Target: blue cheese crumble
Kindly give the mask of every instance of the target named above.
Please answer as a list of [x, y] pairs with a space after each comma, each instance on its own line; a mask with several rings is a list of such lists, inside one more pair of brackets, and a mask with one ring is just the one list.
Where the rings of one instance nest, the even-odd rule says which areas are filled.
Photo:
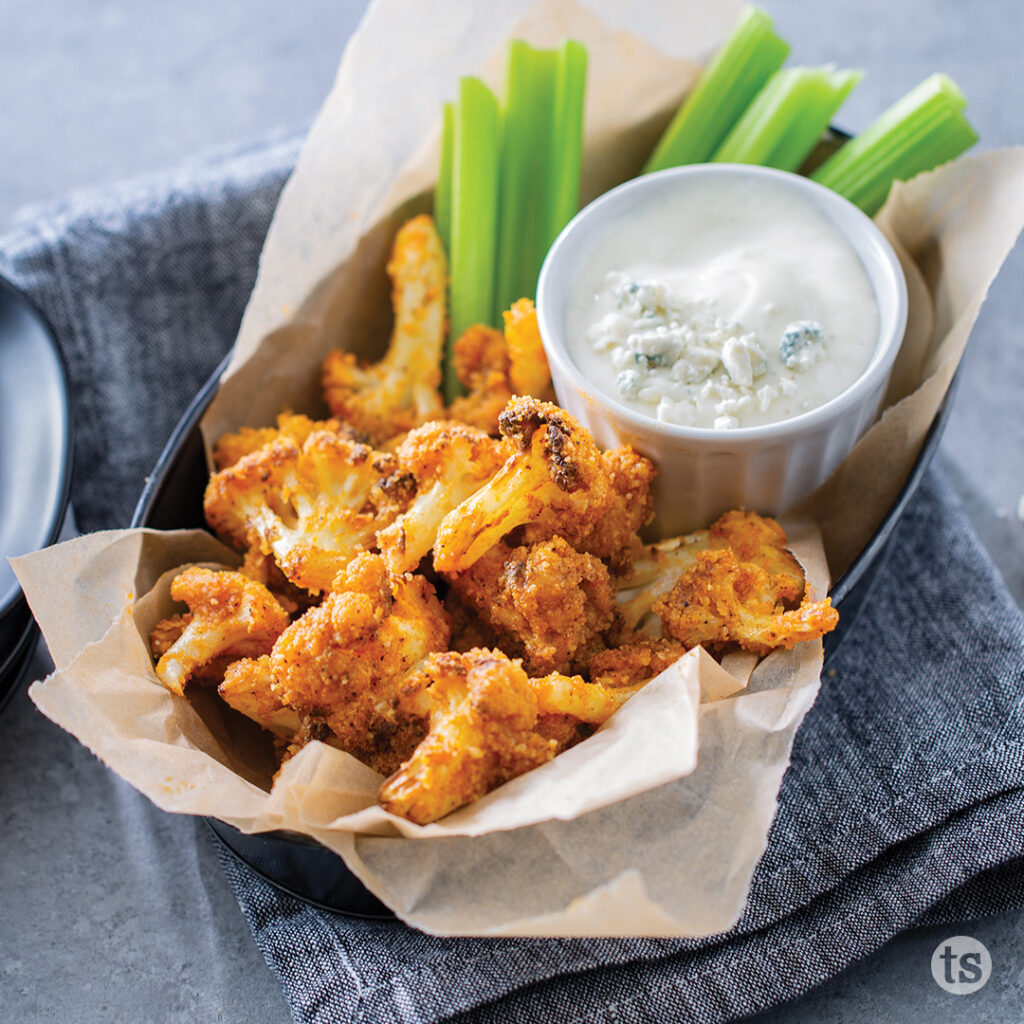
[[802, 320], [787, 324], [779, 344], [779, 355], [784, 365], [791, 369], [806, 370], [825, 355], [824, 333], [820, 324], [814, 321]]
[[710, 406], [714, 430], [737, 429], [747, 409], [766, 414], [779, 396], [791, 396], [798, 390], [797, 375], [826, 355], [826, 333], [817, 321], [803, 320], [789, 323], [776, 345], [780, 362], [777, 372], [771, 372], [765, 340], [739, 322], [714, 314], [697, 302], [674, 295], [667, 283], [655, 280], [638, 280], [618, 271], [608, 274], [605, 283], [613, 300], [611, 309], [589, 328], [585, 337], [595, 352], [609, 359], [616, 371], [615, 386], [621, 398], [648, 406], [660, 421], [696, 426]]

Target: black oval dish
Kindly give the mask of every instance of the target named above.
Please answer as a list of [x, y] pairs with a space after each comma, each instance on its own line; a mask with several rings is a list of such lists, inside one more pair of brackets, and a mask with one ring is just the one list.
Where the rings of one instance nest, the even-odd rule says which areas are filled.
[[[365, 889], [337, 855], [303, 836], [284, 833], [245, 834], [222, 822], [208, 818], [208, 824], [219, 839], [260, 876], [283, 891], [313, 905], [354, 916], [384, 918], [395, 916], [380, 901]], [[201, 504], [208, 476], [198, 423], [213, 397], [220, 375], [227, 363], [227, 357], [193, 401], [168, 442], [143, 491], [133, 516], [132, 525], [163, 529], [206, 528]], [[920, 482], [937, 449], [952, 405], [952, 387], [927, 435], [913, 467], [898, 496], [872, 540], [830, 591], [834, 605], [842, 605], [839, 628], [826, 638], [826, 664], [852, 624], [874, 582], [894, 528]]]
[[33, 649], [38, 632], [7, 558], [46, 547], [58, 538], [67, 511], [72, 461], [71, 418], [67, 370], [52, 328], [31, 301], [4, 279], [0, 277], [0, 709], [11, 696]]

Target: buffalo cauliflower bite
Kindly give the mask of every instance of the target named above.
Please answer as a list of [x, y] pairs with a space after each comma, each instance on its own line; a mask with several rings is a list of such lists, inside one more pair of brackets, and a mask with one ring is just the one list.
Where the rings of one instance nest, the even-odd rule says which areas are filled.
[[602, 725], [627, 700], [641, 688], [643, 684], [608, 687], [600, 683], [586, 681], [579, 675], [569, 676], [558, 673], [551, 673], [543, 677], [530, 679], [530, 684], [537, 699], [539, 715], [566, 715], [590, 725]]
[[620, 611], [624, 630], [628, 633], [637, 630], [647, 633], [658, 624], [651, 621], [650, 611], [657, 600], [670, 591], [685, 570], [695, 564], [697, 552], [708, 549], [710, 541], [707, 529], [684, 536], [665, 540], [644, 547], [634, 554], [630, 570], [616, 580], [619, 592]]
[[449, 421], [430, 422], [410, 432], [396, 452], [399, 467], [414, 482], [415, 496], [406, 510], [389, 526], [378, 533], [377, 541], [391, 571], [397, 573], [413, 570], [432, 547], [443, 519], [450, 511], [477, 491], [500, 467], [504, 461], [500, 443], [474, 427]]
[[280, 437], [287, 437], [301, 447], [312, 432], [324, 430], [355, 440], [364, 440], [351, 428], [337, 419], [315, 421], [304, 415], [285, 412], [278, 415], [277, 426], [260, 428], [244, 427], [238, 431], [226, 433], [219, 438], [213, 448], [213, 460], [219, 471], [237, 463], [241, 458], [270, 444]]
[[149, 643], [151, 655], [157, 662], [167, 652], [180, 637], [191, 620], [191, 613], [175, 615], [157, 622], [150, 632]]
[[558, 741], [537, 734], [538, 700], [522, 666], [498, 650], [474, 649], [464, 654], [449, 652], [431, 655], [423, 666], [405, 682], [399, 705], [410, 716], [427, 716], [430, 730], [411, 756], [382, 786], [378, 800], [387, 811], [421, 825], [433, 822], [508, 781], [551, 759], [558, 750]]
[[550, 373], [538, 330], [536, 313], [532, 300], [519, 299], [504, 315], [504, 332], [482, 324], [471, 325], [453, 344], [453, 368], [468, 394], [455, 399], [447, 411], [452, 418], [468, 423], [493, 435], [499, 432], [498, 416], [514, 395], [531, 396], [547, 400], [551, 395]]
[[498, 433], [498, 416], [514, 395], [509, 380], [509, 358], [507, 342], [500, 330], [481, 324], [475, 324], [467, 328], [453, 344], [453, 367], [457, 377], [468, 393], [455, 399], [448, 409], [448, 415], [453, 419], [464, 422], [493, 435]]
[[607, 568], [597, 557], [574, 550], [561, 536], [537, 544], [510, 548], [501, 543], [488, 551], [468, 569], [447, 575], [452, 591], [496, 632], [501, 646], [522, 659], [526, 670], [532, 674], [569, 670], [586, 662], [589, 656], [605, 647], [603, 636], [616, 622], [616, 604]]
[[746, 649], [765, 655], [777, 647], [791, 648], [795, 643], [820, 637], [835, 627], [839, 617], [828, 599], [814, 603], [806, 599], [794, 610], [785, 610], [775, 589], [774, 576], [753, 562], [740, 562], [731, 548], [698, 552], [694, 564], [684, 572], [670, 592], [660, 597], [653, 607], [668, 634], [688, 647], [736, 642]]
[[532, 301], [526, 297], [514, 303], [503, 315], [504, 332], [508, 353], [508, 379], [513, 393], [547, 399], [551, 391], [550, 371], [539, 330], [536, 310]]
[[301, 724], [299, 716], [293, 709], [284, 704], [274, 691], [274, 680], [270, 656], [264, 655], [257, 658], [246, 658], [235, 661], [225, 671], [223, 680], [218, 688], [218, 693], [227, 704], [280, 737], [291, 740], [300, 729]]
[[592, 532], [596, 523], [608, 510], [613, 497], [608, 475], [592, 437], [569, 415], [555, 405], [530, 398], [515, 398], [500, 415], [500, 430], [506, 439], [507, 461], [488, 483], [450, 513], [442, 522], [434, 548], [434, 565], [439, 571], [452, 572], [467, 569], [514, 528], [528, 524], [533, 532], [529, 540], [541, 540], [560, 534], [576, 548]]
[[399, 713], [396, 706], [402, 681], [408, 672], [430, 653], [446, 649], [451, 635], [448, 619], [429, 582], [420, 576], [390, 574], [381, 555], [365, 554], [352, 561], [339, 577], [334, 591], [285, 630], [274, 645], [270, 660], [274, 693], [285, 704], [302, 713], [317, 713], [324, 719], [342, 748], [382, 773], [391, 772], [410, 752], [423, 734], [423, 724]]
[[537, 721], [536, 731], [542, 738], [555, 742], [557, 755], [593, 733], [593, 727], [586, 724], [571, 715], [561, 714], [540, 714]]
[[285, 436], [212, 476], [203, 503], [209, 525], [240, 547], [253, 546], [273, 558], [290, 582], [313, 592], [328, 590], [337, 574], [352, 558], [374, 546], [376, 533], [398, 514], [388, 488], [398, 478], [396, 458], [328, 431], [311, 432], [301, 447]]
[[802, 567], [786, 546], [787, 540], [785, 533], [777, 521], [750, 511], [735, 510], [724, 513], [708, 530], [708, 542], [711, 549], [731, 549], [739, 561], [753, 563], [769, 573], [771, 590], [777, 601], [799, 602], [803, 595], [805, 579]]
[[445, 327], [445, 300], [447, 269], [443, 247], [431, 219], [423, 214], [407, 222], [398, 230], [387, 269], [392, 281], [394, 325], [388, 351], [380, 363], [361, 367], [353, 354], [334, 349], [327, 357], [323, 367], [324, 394], [333, 415], [368, 435], [375, 444], [441, 414], [443, 407], [438, 389], [441, 378], [441, 359]]
[[[289, 616], [265, 587], [237, 572], [219, 571], [193, 566], [176, 576], [170, 587], [171, 598], [189, 605], [189, 615], [181, 619], [185, 628], [158, 660], [155, 672], [165, 687], [173, 693], [182, 695], [187, 682], [198, 670], [220, 659], [254, 657], [269, 652], [277, 638], [289, 624]], [[158, 640], [166, 629], [166, 621], [158, 624], [154, 631]]]
[[670, 637], [657, 639], [643, 638], [601, 652], [591, 658], [587, 667], [591, 682], [608, 688], [633, 687], [651, 680], [673, 664], [687, 652], [688, 646]]
[[591, 530], [577, 546], [582, 551], [588, 552], [608, 561], [613, 571], [620, 573], [628, 571], [634, 552], [641, 547], [637, 532], [654, 518], [652, 489], [657, 472], [652, 462], [627, 445], [601, 453], [601, 463], [610, 485], [608, 505], [603, 515], [596, 517]]
[[281, 606], [293, 617], [317, 602], [318, 597], [289, 581], [278, 566], [271, 555], [266, 555], [256, 546], [246, 549], [243, 561], [238, 571], [252, 579], [265, 585]]
[[769, 575], [768, 586], [775, 602], [782, 602], [788, 607], [801, 599], [804, 591], [804, 574], [801, 566], [786, 546], [787, 539], [780, 525], [773, 519], [748, 511], [736, 510], [724, 513], [710, 528], [641, 548], [634, 556], [630, 571], [617, 581], [625, 630], [634, 630], [644, 623], [642, 631], [647, 632], [652, 625], [647, 617], [657, 600], [670, 591], [683, 573], [694, 565], [700, 551], [731, 549], [739, 561], [760, 567]]

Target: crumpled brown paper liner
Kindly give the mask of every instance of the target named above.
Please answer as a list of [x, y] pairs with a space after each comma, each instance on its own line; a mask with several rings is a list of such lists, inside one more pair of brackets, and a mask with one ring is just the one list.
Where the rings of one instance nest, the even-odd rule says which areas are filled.
[[[432, 932], [493, 935], [702, 935], [726, 930], [740, 914], [755, 865], [763, 852], [796, 728], [818, 693], [821, 643], [775, 653], [753, 668], [742, 656], [721, 667], [700, 650], [689, 655], [630, 701], [594, 738], [431, 827], [412, 826], [375, 807], [380, 776], [339, 750], [312, 743], [286, 765], [270, 789], [274, 764], [268, 736], [206, 691], [190, 688], [191, 701], [169, 695], [155, 679], [144, 637], [170, 606], [167, 588], [174, 569], [187, 561], [237, 564], [238, 556], [201, 531], [135, 530], [92, 535], [16, 560], [16, 570], [56, 661], [56, 673], [29, 691], [42, 711], [80, 739], [114, 770], [167, 811], [213, 815], [245, 831], [287, 829], [312, 837], [341, 855], [354, 873], [405, 920]], [[319, 361], [334, 345], [363, 353], [380, 352], [390, 326], [384, 261], [395, 227], [407, 213], [424, 207], [435, 164], [437, 113], [458, 75], [479, 70], [496, 85], [504, 39], [513, 34], [545, 46], [574, 35], [590, 52], [584, 200], [634, 174], [700, 65], [735, 20], [736, 3], [651, 2], [632, 19], [652, 42], [610, 28], [571, 0], [507, 1], [490, 5], [486, 20], [471, 0], [449, 4], [442, 19], [426, 7], [376, 0], [351, 43], [278, 207], [229, 369], [202, 426], [207, 440], [239, 425], [270, 423], [281, 407], [319, 411]], [[896, 495], [949, 383], [985, 293], [1024, 221], [1024, 150], [969, 157], [896, 189], [878, 220], [902, 253], [910, 287], [910, 323], [884, 415], [830, 480], [795, 512], [820, 523], [833, 572], [840, 573], [866, 542]], [[815, 529], [787, 526], [814, 593], [823, 594], [828, 572]]]

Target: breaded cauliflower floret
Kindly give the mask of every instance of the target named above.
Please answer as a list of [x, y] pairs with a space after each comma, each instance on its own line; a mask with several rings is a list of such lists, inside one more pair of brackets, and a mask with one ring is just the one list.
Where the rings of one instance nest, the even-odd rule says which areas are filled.
[[290, 582], [280, 569], [271, 555], [265, 555], [257, 546], [247, 548], [238, 572], [264, 585], [291, 617], [317, 603], [318, 597]]
[[325, 430], [310, 434], [301, 448], [284, 436], [211, 477], [203, 503], [209, 525], [240, 547], [257, 546], [264, 554], [271, 555], [290, 581], [313, 592], [328, 590], [335, 576], [356, 555], [374, 546], [376, 532], [392, 520], [398, 509], [391, 508], [387, 493], [388, 484], [395, 479], [398, 464], [394, 457]]
[[773, 577], [761, 567], [750, 562], [740, 562], [732, 549], [699, 551], [692, 567], [684, 572], [671, 591], [654, 603], [653, 610], [661, 619], [667, 633], [688, 647], [736, 642], [746, 649], [765, 655], [777, 647], [791, 648], [795, 643], [818, 638], [835, 628], [839, 617], [829, 599], [817, 602], [804, 601], [796, 610], [785, 611], [773, 586]]
[[698, 551], [708, 550], [710, 542], [708, 530], [702, 530], [685, 536], [667, 539], [644, 547], [634, 554], [630, 571], [616, 580], [618, 588], [623, 627], [628, 632], [640, 628], [642, 632], [650, 632], [658, 623], [651, 623], [649, 613], [657, 600], [671, 590], [684, 571], [694, 565]]
[[531, 678], [530, 684], [537, 699], [539, 714], [548, 715], [563, 714], [592, 725], [601, 725], [643, 685], [634, 685], [607, 687], [599, 683], [585, 681], [580, 675], [568, 676], [558, 673], [552, 673], [540, 678]]
[[519, 299], [504, 315], [504, 332], [482, 324], [471, 325], [453, 344], [453, 363], [456, 375], [468, 393], [456, 399], [448, 409], [451, 417], [473, 425], [493, 435], [499, 432], [498, 418], [503, 408], [516, 395], [531, 396], [545, 400], [552, 398], [549, 366], [541, 343], [534, 304], [528, 299]]
[[396, 453], [400, 469], [415, 481], [416, 494], [409, 507], [389, 526], [378, 533], [377, 541], [391, 571], [397, 573], [413, 570], [432, 547], [442, 520], [454, 508], [473, 494], [497, 472], [504, 460], [501, 443], [474, 427], [450, 421], [438, 421], [428, 423], [410, 432]]
[[391, 278], [394, 325], [388, 351], [379, 364], [360, 366], [353, 354], [334, 349], [327, 357], [323, 367], [324, 394], [333, 415], [368, 435], [375, 444], [442, 414], [443, 405], [438, 389], [441, 378], [441, 359], [445, 326], [446, 258], [431, 217], [422, 214], [402, 225], [396, 236], [387, 269]]
[[537, 734], [538, 702], [529, 679], [518, 662], [510, 660], [499, 650], [477, 649], [461, 654], [450, 652], [435, 654], [406, 682], [400, 702], [405, 713], [429, 717], [429, 732], [412, 755], [382, 786], [378, 799], [385, 809], [420, 825], [435, 821], [508, 781], [551, 759], [558, 750], [558, 741]]
[[357, 436], [354, 430], [337, 419], [315, 421], [304, 415], [286, 412], [277, 415], [277, 426], [260, 428], [244, 427], [238, 431], [226, 433], [220, 437], [214, 446], [213, 457], [218, 471], [235, 464], [243, 457], [268, 445], [280, 437], [287, 437], [301, 447], [312, 432], [325, 430], [353, 440], [366, 440]]
[[576, 551], [561, 537], [533, 545], [510, 548], [500, 543], [488, 551], [470, 569], [447, 575], [453, 591], [497, 633], [501, 647], [521, 658], [530, 675], [558, 671], [565, 672], [584, 665], [591, 655], [605, 647], [603, 636], [615, 624], [617, 609], [607, 567], [595, 556]]
[[607, 560], [614, 571], [619, 573], [628, 571], [634, 552], [642, 548], [637, 532], [654, 518], [652, 487], [657, 472], [652, 462], [628, 445], [601, 452], [601, 464], [611, 486], [608, 505], [603, 515], [595, 517], [592, 529], [578, 545], [579, 549]]
[[592, 733], [593, 728], [573, 716], [562, 714], [540, 714], [535, 731], [543, 738], [552, 741], [556, 744], [556, 754], [568, 749]]
[[475, 324], [467, 328], [453, 343], [453, 365], [456, 375], [466, 390], [466, 394], [455, 399], [447, 411], [451, 418], [474, 426], [491, 435], [498, 434], [498, 416], [514, 395], [509, 380], [509, 358], [507, 342], [500, 330], [481, 324]]
[[592, 682], [610, 688], [635, 686], [647, 682], [668, 668], [686, 653], [688, 648], [679, 641], [669, 637], [658, 639], [639, 639], [599, 653], [589, 660], [588, 671]]
[[[289, 624], [288, 615], [264, 586], [236, 572], [212, 570], [193, 566], [176, 576], [171, 585], [171, 597], [188, 605], [189, 615], [183, 631], [159, 659], [155, 674], [171, 693], [182, 695], [188, 681], [197, 670], [225, 656], [234, 658], [253, 657], [269, 652], [277, 638]], [[159, 622], [153, 632], [159, 636], [163, 625]]]
[[389, 574], [381, 555], [364, 554], [351, 562], [338, 579], [336, 588], [320, 605], [308, 611], [281, 635], [270, 654], [275, 694], [296, 711], [320, 713], [344, 749], [381, 772], [390, 772], [406, 757], [423, 733], [423, 723], [399, 714], [396, 707], [399, 689], [406, 674], [430, 653], [446, 648], [450, 637], [449, 619], [425, 577]]
[[700, 551], [731, 549], [739, 561], [752, 563], [767, 572], [773, 602], [781, 602], [788, 606], [800, 600], [804, 591], [804, 574], [801, 566], [786, 546], [787, 539], [780, 525], [773, 519], [748, 511], [727, 511], [710, 528], [642, 548], [634, 556], [631, 571], [617, 581], [625, 630], [635, 629], [648, 614], [657, 600], [670, 591], [683, 573], [694, 565]]
[[500, 415], [500, 430], [507, 440], [508, 458], [500, 470], [485, 486], [451, 512], [441, 524], [434, 550], [434, 564], [439, 571], [450, 572], [465, 570], [513, 529], [529, 523], [547, 537], [561, 535], [575, 547], [592, 532], [596, 521], [608, 510], [612, 497], [610, 482], [593, 439], [570, 415], [554, 405], [531, 398], [515, 398]]
[[509, 367], [508, 378], [513, 393], [547, 399], [551, 389], [550, 371], [542, 343], [534, 303], [527, 297], [515, 302], [508, 311], [503, 312], [504, 334], [507, 343]]
[[223, 680], [218, 689], [218, 693], [227, 704], [278, 736], [291, 741], [301, 726], [299, 715], [283, 703], [274, 691], [274, 679], [269, 654], [256, 658], [246, 658], [233, 662], [225, 671]]
[[709, 547], [713, 549], [731, 548], [740, 562], [751, 562], [769, 573], [771, 588], [777, 601], [796, 602], [802, 598], [805, 580], [802, 567], [786, 546], [787, 540], [785, 533], [777, 521], [750, 511], [732, 510], [722, 515], [709, 529]]

